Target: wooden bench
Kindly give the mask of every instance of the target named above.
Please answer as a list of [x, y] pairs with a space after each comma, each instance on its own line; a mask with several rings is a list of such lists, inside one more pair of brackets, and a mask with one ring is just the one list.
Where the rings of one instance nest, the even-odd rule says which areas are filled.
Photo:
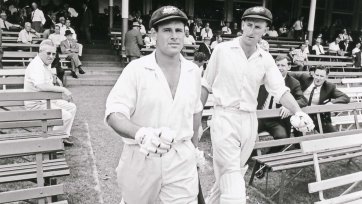
[[[306, 141], [301, 142], [302, 153], [308, 155], [313, 155], [313, 162], [316, 180], [316, 182], [310, 183], [309, 182], [308, 187], [309, 193], [314, 193], [318, 192], [320, 201], [314, 204], [331, 204], [358, 203], [362, 203], [362, 191], [350, 193], [357, 184], [362, 181], [362, 171], [354, 173], [336, 177], [323, 180], [321, 175], [320, 166], [319, 164], [323, 162], [325, 152], [335, 151], [334, 152], [352, 149], [353, 148], [357, 149], [361, 149], [362, 143], [362, 139], [361, 134], [356, 134], [352, 135], [344, 136], [339, 137]], [[343, 186], [349, 184], [353, 184], [345, 190], [341, 195], [333, 198], [325, 199], [323, 192], [330, 189]]]
[[337, 62], [321, 61], [309, 61], [305, 63], [305, 66], [316, 66], [321, 65], [331, 67], [343, 67], [352, 66], [352, 62]]
[[2, 43], [2, 45], [3, 49], [7, 51], [9, 47], [10, 48], [28, 48], [30, 52], [32, 52], [39, 49], [39, 44], [32, 44], [16, 43]]
[[341, 81], [343, 85], [344, 83], [347, 87], [348, 88], [352, 87], [352, 85], [362, 86], [362, 78], [343, 78]]
[[[258, 170], [257, 168], [258, 164], [264, 165], [268, 169], [266, 179], [266, 193], [267, 195], [268, 173], [269, 171], [280, 172], [280, 189], [273, 193], [270, 197], [272, 198], [279, 194], [279, 204], [283, 203], [283, 201], [285, 186], [300, 174], [304, 168], [313, 165], [313, 155], [303, 153], [300, 149], [275, 153], [261, 155], [261, 149], [273, 147], [297, 144], [301, 142], [323, 138], [329, 138], [356, 134], [360, 134], [362, 138], [362, 129], [359, 129], [359, 122], [357, 117], [358, 113], [358, 110], [362, 109], [362, 103], [352, 103], [348, 104], [341, 104], [327, 105], [311, 106], [303, 108], [303, 111], [309, 114], [317, 114], [318, 124], [314, 124], [320, 128], [320, 133], [299, 137], [275, 140], [260, 141], [258, 137], [254, 149], [257, 150], [258, 155], [252, 158], [255, 162], [249, 183], [249, 185], [252, 185], [255, 174]], [[340, 111], [353, 111], [357, 130], [352, 130], [340, 132], [328, 133], [323, 134], [322, 123], [320, 114], [327, 112], [337, 112]], [[362, 147], [356, 148], [346, 149], [342, 151], [328, 151], [323, 153], [324, 158], [323, 163], [331, 162], [349, 158], [354, 158], [362, 155]], [[273, 110], [265, 110], [257, 111], [258, 119], [279, 117], [279, 112], [278, 108]], [[292, 169], [300, 169], [287, 183], [286, 181], [286, 171]]]
[[[69, 168], [64, 158], [54, 159], [49, 159], [49, 154], [55, 153], [60, 151], [64, 151], [64, 146], [61, 139], [53, 138], [35, 138], [35, 139], [4, 141], [0, 141], [0, 157], [6, 158], [13, 157], [35, 155], [35, 161], [2, 165], [0, 165], [0, 184], [15, 182], [30, 181], [35, 181], [36, 185], [35, 187], [27, 188], [19, 190], [8, 191], [0, 193], [0, 203], [6, 203], [20, 201], [24, 201], [32, 199], [37, 199], [39, 203], [51, 203], [51, 197], [64, 194], [64, 188], [62, 184], [54, 185], [49, 185], [49, 179], [64, 176], [68, 176], [70, 173]], [[63, 203], [67, 203], [64, 200]]]
[[[9, 51], [5, 51], [3, 54], [2, 62], [4, 67], [5, 66], [8, 66], [6, 68], [26, 68], [26, 67], [30, 62], [33, 58], [37, 56], [37, 53], [35, 52], [25, 52]], [[22, 66], [18, 66], [20, 64], [22, 64]], [[17, 65], [17, 66], [14, 66], [14, 64]], [[6, 65], [11, 65], [9, 66]]]

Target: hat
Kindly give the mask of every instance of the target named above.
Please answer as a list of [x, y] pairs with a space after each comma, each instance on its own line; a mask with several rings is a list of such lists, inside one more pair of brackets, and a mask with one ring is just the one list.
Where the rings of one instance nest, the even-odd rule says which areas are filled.
[[139, 22], [136, 21], [132, 23], [132, 26], [135, 27], [140, 27], [140, 26]]
[[150, 21], [150, 27], [153, 27], [158, 24], [165, 21], [170, 20], [180, 20], [186, 24], [188, 20], [186, 14], [179, 9], [173, 6], [165, 6], [156, 10], [152, 15]]
[[242, 20], [247, 19], [245, 18], [250, 18], [261, 19], [265, 20], [270, 23], [272, 22], [272, 13], [268, 9], [264, 7], [256, 6], [257, 7], [253, 7], [246, 10], [243, 15], [241, 19]]
[[66, 30], [64, 36], [67, 36], [73, 34], [71, 31], [72, 30]]

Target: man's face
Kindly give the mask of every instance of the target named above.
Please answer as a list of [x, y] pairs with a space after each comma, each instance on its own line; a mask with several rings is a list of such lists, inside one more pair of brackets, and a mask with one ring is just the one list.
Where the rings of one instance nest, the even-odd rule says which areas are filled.
[[257, 19], [247, 19], [243, 21], [242, 22], [242, 31], [243, 29], [242, 39], [243, 43], [250, 46], [254, 46], [259, 42], [263, 35], [266, 31], [267, 25], [266, 21]]
[[59, 21], [61, 24], [65, 24], [65, 19], [64, 18], [60, 18]]
[[57, 26], [56, 26], [54, 31], [55, 31], [56, 34], [60, 34], [60, 28]]
[[158, 50], [163, 53], [170, 56], [173, 56], [180, 53], [181, 49], [183, 48], [183, 44], [185, 35], [184, 30], [184, 24], [180, 21], [171, 21], [164, 24], [159, 25], [158, 30], [156, 33], [157, 50]]
[[70, 40], [74, 38], [72, 38], [73, 34], [70, 34], [66, 36], [67, 40]]
[[340, 43], [340, 38], [336, 38], [335, 43], [336, 41], [336, 44]]
[[226, 24], [226, 27], [230, 27], [230, 23], [228, 21]]
[[316, 69], [313, 75], [314, 79], [314, 83], [316, 86], [320, 86], [326, 81], [328, 77], [326, 71], [324, 70]]
[[45, 65], [50, 65], [53, 61], [55, 57], [56, 52], [56, 48], [51, 46], [46, 46], [43, 51], [42, 50], [39, 54], [39, 56]]
[[291, 67], [290, 68], [290, 64], [289, 64], [287, 59], [282, 59], [284, 60], [276, 61], [276, 64], [283, 77], [285, 77], [286, 76], [288, 71], [289, 71]]
[[71, 23], [70, 20], [66, 20], [65, 23], [66, 26], [69, 27], [70, 27]]
[[36, 3], [32, 3], [32, 7], [34, 10], [37, 9], [37, 4]]
[[188, 37], [189, 35], [189, 30], [185, 30], [185, 36]]
[[25, 25], [25, 30], [29, 32], [31, 29], [31, 24], [27, 23]]

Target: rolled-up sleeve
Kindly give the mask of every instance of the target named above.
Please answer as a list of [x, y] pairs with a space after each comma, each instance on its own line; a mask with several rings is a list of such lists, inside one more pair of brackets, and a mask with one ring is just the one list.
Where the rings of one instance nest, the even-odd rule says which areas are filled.
[[135, 69], [135, 67], [132, 67], [130, 63], [130, 65], [126, 67], [117, 81], [115, 85], [112, 89], [107, 99], [106, 106], [105, 116], [104, 120], [107, 125], [107, 120], [108, 116], [112, 113], [120, 113], [130, 119], [135, 109], [137, 97], [137, 79]]
[[217, 73], [218, 66], [217, 62], [218, 64], [217, 56], [218, 58], [218, 46], [216, 46], [208, 62], [208, 64], [203, 77], [201, 81], [201, 85], [206, 88], [209, 92], [212, 92], [212, 87], [214, 83]]
[[264, 79], [264, 83], [267, 91], [272, 95], [278, 104], [280, 99], [286, 91], [290, 91], [288, 87], [286, 87], [285, 82], [273, 59], [274, 58], [268, 56], [264, 58], [264, 66], [266, 70], [265, 76]]
[[196, 89], [196, 93], [194, 114], [201, 112], [203, 110], [203, 106], [201, 100], [200, 101], [201, 95], [201, 70], [197, 69], [195, 76], [196, 74], [196, 81], [197, 81], [195, 89]]

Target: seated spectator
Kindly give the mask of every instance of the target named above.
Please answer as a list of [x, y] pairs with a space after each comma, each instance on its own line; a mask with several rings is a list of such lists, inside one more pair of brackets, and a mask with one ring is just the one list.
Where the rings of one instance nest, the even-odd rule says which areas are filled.
[[[350, 102], [350, 98], [346, 94], [342, 92], [337, 89], [335, 84], [327, 81], [329, 72], [329, 69], [324, 66], [317, 66], [314, 71], [309, 74], [291, 72], [290, 75], [297, 79], [300, 83], [303, 94], [308, 101], [308, 106], [318, 105], [335, 104], [345, 104]], [[332, 125], [331, 118], [331, 113], [322, 113], [321, 116], [322, 127], [324, 133], [335, 132], [336, 128]], [[318, 121], [316, 115], [310, 115], [315, 125], [318, 124]], [[316, 126], [316, 130], [319, 131], [319, 129], [317, 125]]]
[[270, 30], [268, 30], [266, 34], [270, 37], [278, 37], [278, 32], [276, 31], [274, 26], [271, 26]]
[[74, 34], [72, 35], [74, 40], [77, 40], [77, 36], [74, 29], [71, 27], [71, 23], [70, 19], [66, 19], [65, 22], [65, 26], [61, 27], [60, 28], [60, 33], [61, 35], [65, 35], [65, 33], [68, 29], [69, 30]]
[[7, 15], [3, 10], [0, 15], [1, 19], [0, 17], [0, 28], [4, 31], [8, 31], [15, 28], [20, 28], [21, 26], [17, 24], [13, 24], [7, 21]]
[[283, 37], [287, 37], [288, 33], [288, 30], [285, 23], [283, 23], [283, 24], [279, 29], [279, 36]]
[[216, 40], [212, 42], [210, 47], [212, 51], [213, 49], [214, 51], [214, 47], [215, 48], [217, 44], [221, 43], [223, 39], [222, 38], [220, 34], [219, 33], [216, 37]]
[[342, 52], [343, 51], [346, 54], [344, 55], [348, 55], [350, 54], [352, 50], [352, 46], [350, 42], [349, 38], [346, 38], [346, 39], [340, 42], [339, 45], [339, 46]]
[[43, 26], [44, 31], [43, 34], [44, 38], [47, 39], [51, 32], [55, 27], [55, 22], [52, 20], [51, 15], [52, 17], [52, 13], [48, 12], [45, 12], [45, 17], [46, 21], [44, 25]]
[[307, 61], [308, 63], [308, 58], [306, 53], [304, 51], [306, 47], [306, 45], [305, 44], [301, 44], [299, 49], [295, 49], [290, 52], [290, 57], [291, 55], [293, 59], [293, 63], [298, 66], [297, 67], [299, 71], [303, 71], [304, 65]]
[[360, 51], [361, 43], [357, 43], [355, 46], [355, 47], [352, 51], [352, 57], [356, 58], [354, 57], [356, 57], [356, 53], [360, 52], [361, 50]]
[[339, 34], [339, 36], [342, 42], [343, 41], [347, 39], [350, 41], [354, 41], [353, 40], [350, 34], [345, 27], [342, 31], [343, 32]]
[[[41, 92], [46, 91], [55, 92], [59, 92], [63, 93], [64, 100], [51, 100], [51, 109], [61, 109], [62, 114], [63, 126], [55, 126], [52, 130], [65, 132], [69, 136], [70, 136], [72, 125], [75, 117], [76, 111], [76, 105], [71, 102], [72, 98], [72, 94], [69, 90], [62, 86], [55, 86], [53, 83], [53, 75], [51, 69], [51, 65], [53, 61], [56, 54], [56, 49], [54, 45], [51, 40], [44, 40], [40, 45], [39, 50], [39, 54], [31, 61], [26, 69], [25, 73], [24, 82], [24, 91], [31, 92]], [[38, 110], [47, 109], [47, 105], [45, 101], [25, 101], [25, 108], [28, 110]], [[65, 145], [71, 145], [74, 144], [67, 139], [63, 140]], [[63, 84], [58, 80], [59, 85]]]
[[156, 41], [155, 30], [156, 29], [152, 28], [151, 29], [148, 33], [144, 39], [145, 46], [148, 48], [153, 47], [154, 49], [156, 45]]
[[195, 21], [193, 31], [193, 35], [196, 39], [200, 40], [201, 38], [202, 23], [201, 19], [197, 18]]
[[312, 47], [309, 43], [309, 40], [306, 39], [304, 43], [306, 45], [304, 49], [304, 53], [308, 54], [312, 53]]
[[317, 38], [315, 43], [317, 44], [313, 45], [312, 49], [315, 53], [317, 55], [323, 55], [325, 54], [323, 46], [321, 44], [321, 38]]
[[233, 28], [231, 30], [232, 34], [236, 34], [236, 36], [238, 32], [241, 32], [241, 30], [238, 26], [238, 23], [235, 22], [233, 25]]
[[207, 61], [206, 56], [203, 52], [196, 52], [195, 51], [194, 56], [193, 62], [202, 70], [202, 76], [203, 74], [205, 69], [204, 65], [205, 65]]
[[210, 27], [209, 23], [208, 22], [205, 24], [205, 28], [202, 28], [201, 33], [201, 37], [202, 39], [206, 38], [210, 38], [210, 40], [213, 36], [213, 33], [211, 28]]
[[60, 33], [60, 29], [59, 25], [56, 25], [55, 28], [55, 32], [49, 35], [48, 39], [50, 39], [56, 47], [60, 49], [60, 45], [62, 41], [66, 40], [66, 37]]
[[68, 58], [71, 62], [71, 74], [73, 78], [78, 78], [77, 74], [76, 73], [76, 69], [78, 68], [80, 74], [85, 74], [84, 70], [82, 68], [82, 64], [80, 60], [79, 59], [79, 54], [78, 56], [79, 51], [79, 47], [76, 40], [74, 40], [72, 36], [73, 34], [70, 30], [66, 30], [65, 34], [66, 40], [63, 40], [60, 45], [61, 51], [63, 54], [67, 54], [67, 60]]
[[264, 51], [269, 52], [269, 47], [270, 47], [268, 42], [266, 40], [262, 39], [258, 42], [258, 44]]
[[184, 45], [195, 45], [196, 43], [196, 42], [193, 36], [191, 34], [190, 36], [189, 29], [186, 25], [185, 30]]
[[362, 51], [358, 51], [360, 52], [355, 53], [354, 62], [354, 66], [358, 68], [362, 68]]
[[329, 45], [328, 52], [331, 54], [337, 54], [343, 56], [344, 54], [341, 50], [339, 44], [341, 40], [340, 41], [340, 37], [336, 37], [335, 41], [331, 42]]
[[59, 17], [59, 23], [55, 24], [58, 25], [60, 27], [61, 31], [64, 29], [64, 34], [65, 32], [65, 26], [66, 28], [65, 21], [65, 17]]
[[25, 24], [25, 28], [19, 32], [17, 42], [22, 43], [28, 44], [32, 44], [33, 38], [34, 37], [40, 37], [40, 34], [35, 31], [35, 30], [31, 28], [31, 24], [30, 22], [26, 22]]
[[230, 27], [230, 23], [228, 22], [227, 21], [224, 27], [222, 27], [222, 34], [232, 34]]
[[205, 54], [207, 60], [209, 60], [211, 55], [211, 50], [210, 45], [211, 39], [207, 37], [203, 39], [203, 43], [201, 43], [199, 47], [198, 52], [201, 52]]

